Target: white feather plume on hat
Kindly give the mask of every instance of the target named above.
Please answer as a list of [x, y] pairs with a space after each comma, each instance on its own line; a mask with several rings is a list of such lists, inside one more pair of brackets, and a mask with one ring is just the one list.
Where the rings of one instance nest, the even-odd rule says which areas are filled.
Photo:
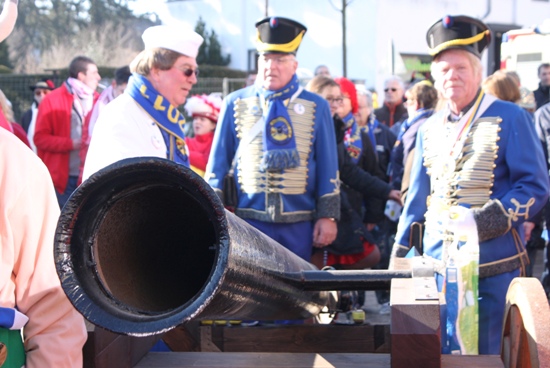
[[195, 95], [187, 99], [187, 102], [184, 107], [188, 114], [192, 116], [193, 118], [198, 116], [207, 118], [211, 120], [216, 123], [218, 118], [222, 102], [221, 93], [212, 93], [209, 95], [204, 94], [202, 95]]

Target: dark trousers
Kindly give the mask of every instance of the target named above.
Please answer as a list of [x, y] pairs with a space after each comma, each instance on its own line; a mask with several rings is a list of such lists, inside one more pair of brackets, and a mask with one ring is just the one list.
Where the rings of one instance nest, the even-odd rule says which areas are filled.
[[63, 193], [59, 193], [56, 189], [56, 194], [57, 198], [60, 208], [64, 208], [63, 207], [72, 194], [76, 189], [77, 187], [78, 177], [76, 176], [70, 176], [67, 183], [65, 190]]
[[[375, 242], [378, 246], [381, 254], [380, 262], [372, 269], [387, 269], [388, 267], [392, 248], [395, 241], [395, 236], [397, 229], [397, 222], [392, 221], [386, 217], [373, 229], [372, 234], [375, 238]], [[389, 290], [376, 290], [376, 296], [379, 304], [389, 303], [390, 298]]]
[[269, 223], [257, 220], [249, 219], [242, 219], [282, 245], [303, 259], [309, 262], [311, 261], [311, 256], [313, 240], [313, 229], [314, 223], [310, 221], [306, 221], [294, 223]]
[[526, 277], [533, 277], [533, 268], [536, 262], [536, 256], [538, 249], [543, 249], [545, 245], [545, 241], [542, 237], [543, 227], [541, 224], [536, 224], [533, 230], [532, 229], [530, 240], [527, 242], [526, 247], [527, 252], [530, 263], [526, 267]]

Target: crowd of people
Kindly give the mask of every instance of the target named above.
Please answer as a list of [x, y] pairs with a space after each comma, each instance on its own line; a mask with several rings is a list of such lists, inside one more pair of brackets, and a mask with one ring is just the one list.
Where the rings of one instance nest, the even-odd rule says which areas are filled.
[[[427, 44], [432, 57], [431, 78], [407, 83], [396, 74], [384, 80], [383, 104], [375, 105], [377, 95], [344, 77], [333, 78], [325, 65], [320, 65], [305, 86], [295, 73], [298, 67], [297, 51], [308, 28], [290, 18], [268, 17], [256, 23], [258, 72], [245, 87], [222, 98], [221, 94], [190, 95], [199, 75], [196, 59], [203, 37], [165, 25], [150, 27], [143, 34], [144, 50], [130, 64], [116, 70], [112, 84], [99, 95], [96, 90], [101, 79], [95, 61], [78, 55], [69, 63], [69, 77], [56, 89], [51, 80], [39, 80], [30, 87], [34, 103], [17, 124], [5, 95], [0, 94], [0, 165], [2, 271], [1, 305], [28, 316], [22, 339], [12, 344], [27, 367], [81, 365], [81, 349], [86, 337], [83, 321], [64, 296], [53, 266], [53, 235], [59, 211], [82, 181], [122, 158], [153, 156], [171, 160], [197, 171], [223, 200], [235, 189], [231, 210], [249, 224], [275, 240], [298, 256], [319, 266], [339, 269], [393, 268], [395, 257], [403, 257], [414, 247], [433, 260], [440, 290], [445, 288], [449, 243], [473, 229], [479, 239], [479, 354], [499, 354], [505, 295], [512, 278], [533, 273], [528, 266], [542, 243], [548, 208], [548, 173], [550, 168], [550, 63], [539, 66], [540, 87], [532, 93], [521, 86], [517, 73], [498, 71], [484, 80], [480, 57], [492, 37], [486, 25], [468, 16], [446, 17], [428, 29]], [[377, 292], [380, 313], [389, 313], [387, 292]], [[21, 337], [20, 328], [0, 326], [0, 340], [12, 330]], [[410, 236], [413, 226], [422, 226], [423, 239]], [[179, 109], [182, 106], [192, 119], [192, 130]], [[235, 181], [229, 188], [226, 179], [230, 173]], [[17, 141], [7, 130], [18, 136], [28, 147]], [[5, 2], [16, 10], [17, 1]]]

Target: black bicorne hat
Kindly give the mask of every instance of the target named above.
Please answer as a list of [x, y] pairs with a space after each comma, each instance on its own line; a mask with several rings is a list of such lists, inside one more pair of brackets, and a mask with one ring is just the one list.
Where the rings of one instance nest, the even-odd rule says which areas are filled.
[[480, 57], [482, 52], [489, 44], [491, 40], [491, 33], [487, 26], [479, 20], [468, 16], [446, 16], [433, 24], [428, 31], [426, 37], [429, 48], [429, 54], [434, 57], [441, 52], [448, 49], [464, 49]]
[[295, 54], [302, 40], [303, 36], [307, 30], [307, 28], [301, 24], [291, 19], [279, 17], [268, 17], [261, 20], [256, 23], [257, 33], [257, 42], [256, 47], [259, 53], [288, 53]]

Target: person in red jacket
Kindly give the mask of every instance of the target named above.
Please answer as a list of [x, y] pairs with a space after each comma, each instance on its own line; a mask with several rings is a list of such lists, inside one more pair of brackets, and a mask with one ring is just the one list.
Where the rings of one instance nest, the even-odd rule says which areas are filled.
[[91, 111], [94, 102], [99, 96], [96, 89], [101, 78], [96, 65], [91, 58], [83, 56], [76, 56], [69, 65], [69, 78], [59, 87], [46, 96], [40, 106], [37, 118], [34, 139], [38, 155], [46, 165], [52, 178], [60, 207], [62, 207], [78, 185], [80, 162], [79, 152], [81, 144], [83, 122]]
[[217, 93], [213, 93], [209, 95], [196, 95], [191, 97], [186, 103], [185, 108], [188, 114], [192, 116], [193, 120], [193, 128], [194, 138], [187, 137], [185, 139], [189, 149], [189, 154], [191, 169], [203, 177], [205, 171], [211, 148], [215, 129], [222, 101], [221, 96]]

